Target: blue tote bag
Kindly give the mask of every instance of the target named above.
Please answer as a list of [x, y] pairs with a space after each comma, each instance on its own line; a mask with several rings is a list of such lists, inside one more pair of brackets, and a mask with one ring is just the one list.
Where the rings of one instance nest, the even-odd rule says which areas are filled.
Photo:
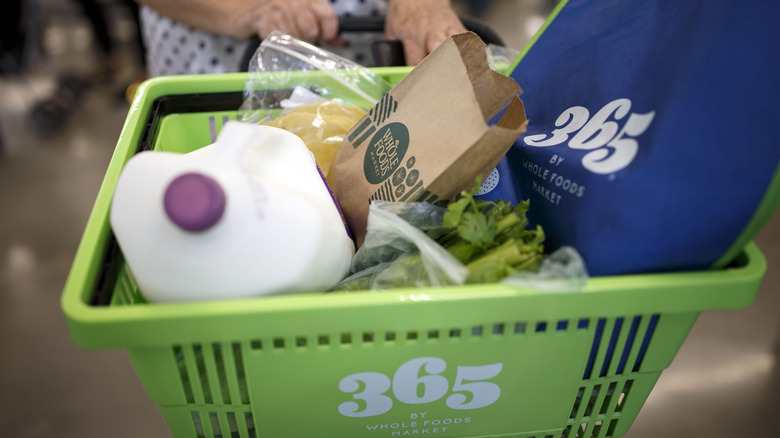
[[545, 227], [549, 251], [566, 244], [574, 247], [583, 255], [592, 276], [722, 267], [734, 258], [777, 208], [780, 194], [777, 172], [780, 155], [780, 36], [780, 1], [758, 0], [746, 3], [728, 0], [563, 0], [510, 73], [524, 91], [523, 97], [529, 121], [528, 128], [483, 186], [482, 199], [531, 200], [529, 219]]

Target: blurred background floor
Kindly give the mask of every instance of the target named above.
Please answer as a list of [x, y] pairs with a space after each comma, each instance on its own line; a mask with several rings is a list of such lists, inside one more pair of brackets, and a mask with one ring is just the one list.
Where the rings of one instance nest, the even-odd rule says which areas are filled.
[[[44, 129], [29, 118], [35, 103], [57, 91], [58, 82], [66, 72], [103, 69], [103, 65], [87, 23], [76, 3], [66, 0], [36, 0], [35, 16], [40, 26], [40, 53], [28, 53], [29, 66], [21, 73], [6, 72], [0, 75], [0, 324], [0, 435], [17, 438], [56, 437], [170, 437], [154, 405], [148, 400], [122, 351], [85, 351], [71, 343], [58, 301], [82, 232], [129, 107], [123, 95], [125, 87], [143, 72], [137, 61], [137, 36], [131, 16], [123, 3], [105, 0], [119, 58], [112, 63], [111, 73], [89, 84], [60, 125]], [[780, 218], [777, 214], [756, 240], [768, 260], [769, 269], [756, 303], [745, 310], [706, 312], [700, 317], [670, 368], [664, 373], [627, 437], [693, 437], [776, 436], [780, 426], [776, 406], [780, 389], [778, 366], [780, 322], [780, 274]], [[496, 0], [483, 4], [462, 1], [459, 7], [472, 8], [499, 32], [510, 48], [519, 50], [541, 24], [551, 5], [543, 0]]]

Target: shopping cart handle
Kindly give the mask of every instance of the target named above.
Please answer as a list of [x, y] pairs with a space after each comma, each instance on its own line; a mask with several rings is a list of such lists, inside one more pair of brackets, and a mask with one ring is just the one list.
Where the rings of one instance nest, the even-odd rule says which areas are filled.
[[343, 33], [362, 32], [383, 32], [385, 25], [385, 16], [346, 16], [344, 17], [339, 17], [339, 31]]
[[[400, 41], [386, 40], [382, 38], [378, 38], [371, 43], [375, 66], [398, 66], [405, 65], [403, 47]], [[339, 18], [339, 29], [341, 33], [377, 32], [384, 32], [385, 16], [350, 16]], [[475, 33], [487, 44], [503, 46], [503, 40], [488, 24], [481, 20], [467, 16], [459, 16], [465, 28]], [[260, 37], [252, 36], [244, 52], [239, 65], [239, 71], [247, 72], [250, 61], [260, 45]]]

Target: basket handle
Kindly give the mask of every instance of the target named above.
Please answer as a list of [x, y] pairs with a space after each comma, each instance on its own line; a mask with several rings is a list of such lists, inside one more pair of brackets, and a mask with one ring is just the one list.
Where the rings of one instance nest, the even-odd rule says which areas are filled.
[[[393, 66], [403, 66], [405, 63], [402, 43], [397, 40], [390, 40], [378, 39], [371, 42], [372, 55], [376, 66], [388, 67]], [[380, 32], [384, 30], [386, 20], [384, 16], [351, 16], [349, 17], [339, 17], [339, 30], [343, 33], [374, 32]], [[485, 44], [491, 44], [503, 46], [504, 42], [497, 32], [487, 23], [479, 19], [470, 16], [460, 15], [460, 19], [466, 29], [473, 32], [479, 36]], [[240, 60], [239, 71], [246, 72], [250, 62], [261, 42], [259, 37], [255, 35], [250, 40]]]

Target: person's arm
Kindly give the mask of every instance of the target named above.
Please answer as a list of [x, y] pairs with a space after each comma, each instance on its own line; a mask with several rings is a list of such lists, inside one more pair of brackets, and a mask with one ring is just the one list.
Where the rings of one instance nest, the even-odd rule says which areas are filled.
[[338, 34], [338, 20], [331, 3], [320, 0], [136, 0], [141, 4], [146, 5], [160, 14], [180, 23], [213, 34], [246, 40], [256, 34], [262, 39], [275, 30], [279, 31], [310, 42], [320, 42], [333, 40]]
[[389, 0], [386, 16], [385, 36], [389, 40], [401, 40], [403, 44], [407, 65], [416, 65], [448, 37], [455, 34], [467, 31], [452, 8], [449, 0]]

